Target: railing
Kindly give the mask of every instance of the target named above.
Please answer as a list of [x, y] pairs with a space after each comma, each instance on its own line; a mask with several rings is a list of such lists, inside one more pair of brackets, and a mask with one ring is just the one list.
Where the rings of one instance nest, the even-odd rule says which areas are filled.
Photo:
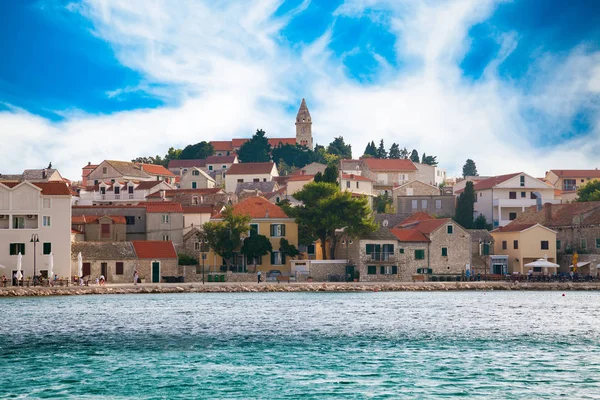
[[563, 185], [562, 191], [576, 191], [577, 189], [576, 185]]
[[110, 193], [88, 192], [80, 194], [80, 201], [115, 201], [138, 200], [145, 200], [146, 192], [144, 191], [142, 192], [130, 193], [124, 194], [120, 193], [118, 194]]
[[363, 257], [364, 261], [376, 261], [395, 262], [396, 260], [396, 255], [392, 252], [376, 252], [374, 253], [368, 253]]

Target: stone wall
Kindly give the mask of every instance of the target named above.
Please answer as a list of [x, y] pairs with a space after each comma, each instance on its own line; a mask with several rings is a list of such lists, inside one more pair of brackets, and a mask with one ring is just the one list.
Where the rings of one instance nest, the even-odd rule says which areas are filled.
[[[590, 253], [595, 254], [600, 254], [600, 248], [596, 248], [596, 239], [600, 237], [600, 226], [590, 226], [586, 227], [549, 227], [557, 232], [556, 239], [561, 242], [561, 248], [556, 250], [559, 254], [563, 254], [567, 250], [576, 251], [582, 254]], [[586, 243], [586, 248], [582, 247], [581, 239], [585, 239]]]
[[440, 189], [430, 184], [428, 184], [418, 181], [413, 181], [394, 189], [393, 195], [394, 197], [403, 196], [440, 196]]
[[[447, 234], [447, 224], [431, 233], [430, 238], [431, 241], [429, 251], [430, 268], [432, 269], [432, 274], [449, 274], [454, 273], [459, 274], [465, 271], [466, 264], [471, 264], [471, 259], [472, 255], [471, 248], [472, 243], [470, 234], [457, 224], [452, 221], [453, 229], [453, 234]], [[442, 247], [448, 248], [448, 256], [442, 256]]]
[[[397, 196], [394, 202], [397, 214], [411, 214], [421, 211], [437, 217], [454, 217], [456, 210], [454, 196], [444, 196], [438, 195], [434, 196], [420, 195], [415, 195], [411, 196]], [[412, 206], [414, 201], [416, 201], [416, 208]]]
[[[183, 272], [182, 268], [178, 264], [178, 259], [161, 259], [157, 260], [145, 259], [139, 259], [138, 262], [138, 268], [137, 268], [140, 279], [144, 279], [148, 283], [152, 282], [152, 261], [160, 261], [160, 277], [162, 283], [162, 276], [182, 276]], [[130, 277], [133, 278], [133, 270]]]
[[[134, 259], [110, 260], [101, 260], [103, 259], [92, 260], [84, 259], [84, 263], [90, 263], [90, 272], [89, 279], [94, 283], [95, 279], [100, 277], [102, 273], [102, 263], [106, 263], [107, 265], [105, 278], [107, 283], [133, 283], [133, 275], [136, 268], [138, 268], [138, 260]], [[77, 259], [71, 259], [71, 276], [78, 275], [78, 263]], [[123, 274], [117, 275], [116, 272], [116, 262], [123, 262]]]
[[[399, 271], [400, 276], [399, 280], [404, 282], [411, 281], [413, 274], [416, 274], [418, 269], [423, 268], [428, 268], [428, 243], [422, 242], [423, 243], [415, 242], [401, 242], [398, 249]], [[424, 250], [425, 258], [421, 260], [417, 260], [415, 256], [415, 250]], [[402, 249], [404, 253], [401, 253]]]

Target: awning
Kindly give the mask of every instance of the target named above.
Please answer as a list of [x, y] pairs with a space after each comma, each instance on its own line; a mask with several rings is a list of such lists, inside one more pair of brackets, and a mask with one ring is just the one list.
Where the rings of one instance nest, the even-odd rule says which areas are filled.
[[[592, 262], [586, 261], [588, 262], [581, 261], [583, 262], [578, 262], [577, 264], [577, 268], [581, 268], [581, 267], [589, 265]], [[570, 268], [572, 268], [575, 266], [572, 264], [571, 263]]]

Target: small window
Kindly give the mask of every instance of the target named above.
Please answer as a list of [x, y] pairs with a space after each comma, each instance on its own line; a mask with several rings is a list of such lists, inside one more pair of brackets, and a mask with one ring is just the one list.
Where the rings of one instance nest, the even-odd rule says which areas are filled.
[[422, 250], [415, 250], [415, 260], [421, 260], [425, 259], [425, 250], [421, 249]]
[[25, 255], [25, 244], [23, 243], [10, 243], [9, 250], [9, 254], [12, 255], [17, 255], [20, 253], [22, 254], [20, 255]]
[[412, 200], [412, 209], [414, 210], [418, 209], [418, 200]]
[[509, 220], [511, 220], [511, 221], [516, 219], [517, 217], [517, 213], [515, 212], [510, 212], [509, 215]]
[[162, 223], [168, 223], [170, 222], [170, 218], [169, 214], [163, 214], [162, 217]]
[[[559, 240], [557, 240], [556, 243], [557, 250], [560, 250], [561, 248], [561, 241]], [[600, 247], [598, 246], [599, 242], [598, 244], [598, 240], [597, 238], [596, 243], [597, 247]]]
[[368, 275], [376, 275], [377, 273], [376, 268], [377, 267], [373, 265], [371, 266], [366, 267], [368, 268]]
[[549, 248], [549, 242], [547, 241], [541, 241], [541, 249], [544, 250], [548, 250]]
[[135, 186], [131, 185], [128, 188], [128, 192], [129, 194], [133, 194], [134, 192], [134, 187]]
[[123, 275], [124, 273], [124, 263], [122, 262], [116, 262], [115, 274], [118, 275]]
[[346, 188], [350, 188], [351, 183], [349, 182], [351, 181], [346, 181]]
[[315, 244], [311, 244], [307, 246], [307, 253], [310, 255], [314, 255], [315, 253]]
[[523, 187], [525, 186], [525, 176], [520, 176], [520, 186]]
[[191, 185], [192, 189], [196, 189], [197, 187], [197, 182], [192, 182]]
[[515, 199], [517, 198], [516, 193], [517, 192], [509, 192], [509, 199]]
[[49, 216], [43, 216], [43, 226], [47, 227], [51, 226], [51, 217]]
[[249, 236], [254, 236], [259, 234], [259, 225], [257, 224], [250, 224], [250, 227]]
[[255, 178], [254, 177], [253, 182], [260, 182], [260, 178]]
[[520, 192], [521, 198], [526, 198], [526, 192]]
[[440, 200], [435, 200], [435, 208], [437, 209], [441, 209], [442, 207], [442, 201]]
[[453, 234], [453, 225], [448, 225], [447, 228], [447, 234]]
[[421, 208], [423, 209], [427, 209], [428, 207], [428, 201], [426, 200], [421, 200]]
[[126, 224], [127, 225], [135, 225], [135, 216], [125, 216]]
[[107, 174], [107, 167], [103, 167], [102, 170], [102, 174], [105, 175]]
[[507, 250], [507, 241], [502, 241], [502, 248], [503, 250]]
[[270, 236], [273, 237], [281, 237], [285, 236], [285, 225], [283, 224], [271, 224], [270, 227]]
[[[596, 248], [600, 248], [600, 238], [596, 238]], [[557, 247], [559, 248], [558, 245]]]
[[50, 254], [52, 250], [51, 247], [51, 243], [49, 242], [45, 242], [47, 243], [43, 243], [43, 253], [44, 255], [48, 255]]
[[399, 251], [400, 254], [404, 254], [404, 248], [400, 248]]
[[513, 243], [513, 247], [514, 249], [518, 249], [519, 248], [519, 244], [518, 240], [514, 240]]
[[213, 166], [211, 165], [209, 165], [208, 168], [209, 171], [212, 171], [213, 170]]
[[13, 229], [25, 229], [25, 218], [23, 217], [13, 217]]
[[192, 173], [193, 176], [199, 176], [200, 174], [201, 173], [197, 170], [193, 170]]
[[284, 259], [280, 251], [273, 251], [271, 254], [271, 265], [284, 265], [285, 263]]
[[237, 183], [242, 183], [245, 181], [242, 179], [237, 179]]
[[50, 209], [51, 207], [51, 199], [47, 198], [44, 198], [43, 201], [43, 208], [46, 209]]
[[446, 247], [442, 247], [441, 252], [441, 253], [443, 257], [447, 257], [448, 255], [448, 248]]
[[583, 249], [587, 249], [587, 242], [586, 238], [581, 238], [580, 240], [581, 248]]
[[162, 240], [164, 241], [168, 241], [170, 240], [170, 236], [167, 234], [166, 234], [162, 236]]
[[200, 251], [201, 247], [201, 243], [199, 242], [194, 242], [194, 250], [196, 251]]
[[357, 190], [359, 187], [359, 183], [357, 180], [356, 185]]
[[222, 169], [226, 169], [228, 167], [226, 165], [222, 165]]
[[101, 224], [101, 238], [110, 238], [110, 224]]

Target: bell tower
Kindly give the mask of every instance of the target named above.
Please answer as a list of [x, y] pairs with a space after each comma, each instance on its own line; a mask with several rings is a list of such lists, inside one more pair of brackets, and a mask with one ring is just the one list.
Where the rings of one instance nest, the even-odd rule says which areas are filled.
[[303, 145], [308, 147], [309, 149], [313, 149], [312, 130], [312, 124], [311, 117], [304, 98], [303, 98], [297, 115], [295, 124], [296, 126], [296, 138], [297, 144]]

